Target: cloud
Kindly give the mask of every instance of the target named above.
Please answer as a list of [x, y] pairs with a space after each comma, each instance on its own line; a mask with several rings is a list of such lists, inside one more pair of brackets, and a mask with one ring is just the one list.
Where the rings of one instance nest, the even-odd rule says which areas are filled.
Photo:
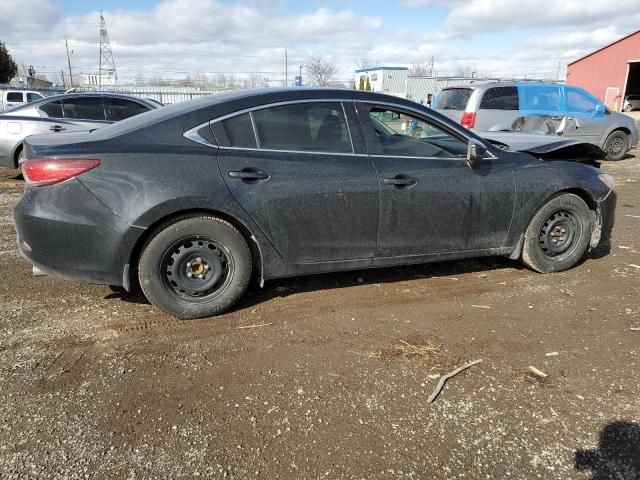
[[442, 29], [443, 33], [450, 36], [464, 36], [477, 31], [497, 31], [516, 28], [530, 28], [534, 27], [545, 28], [563, 26], [569, 26], [576, 28], [596, 24], [601, 26], [621, 19], [625, 25], [631, 25], [637, 17], [640, 6], [640, 0], [628, 0], [617, 3], [614, 7], [610, 0], [537, 0], [533, 2], [523, 2], [511, 0], [471, 0], [452, 9], [444, 22]]
[[[340, 80], [351, 80], [357, 61], [364, 57], [383, 64], [398, 65], [429, 62], [434, 56], [436, 72], [452, 75], [460, 66], [473, 67], [476, 72], [492, 76], [552, 77], [570, 60], [611, 41], [640, 25], [640, 0], [629, 0], [613, 9], [601, 0], [587, 2], [539, 0], [535, 7], [513, 0], [429, 0], [430, 4], [448, 9], [448, 16], [436, 31], [426, 33], [406, 25], [398, 28], [391, 19], [376, 14], [376, 8], [367, 8], [365, 13], [352, 10], [308, 7], [295, 14], [285, 10], [286, 2], [267, 0], [224, 2], [220, 0], [163, 0], [148, 10], [121, 8], [104, 11], [119, 78], [126, 82], [139, 76], [180, 78], [200, 72], [212, 76], [220, 72], [242, 76], [255, 72], [272, 79], [282, 79], [284, 74], [284, 49], [288, 50], [290, 76], [315, 55], [336, 63]], [[59, 10], [53, 0], [0, 0], [0, 35], [17, 62], [34, 65], [37, 71], [53, 75], [66, 67], [65, 36], [69, 42], [74, 73], [95, 73], [98, 63], [99, 11], [76, 16]], [[465, 48], [477, 41], [479, 33], [508, 31], [522, 28], [531, 35], [524, 42], [485, 49]], [[400, 0], [405, 6], [421, 7], [428, 0]]]

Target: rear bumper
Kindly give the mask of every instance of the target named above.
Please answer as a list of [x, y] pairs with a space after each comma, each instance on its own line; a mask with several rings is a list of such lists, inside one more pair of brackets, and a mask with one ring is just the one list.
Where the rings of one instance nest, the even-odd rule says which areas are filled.
[[122, 285], [128, 281], [123, 277], [128, 270], [129, 257], [135, 242], [144, 229], [128, 225], [103, 204], [76, 178], [57, 185], [39, 188], [28, 187], [22, 199], [13, 211], [17, 232], [20, 255], [46, 274], [68, 280], [105, 284]]

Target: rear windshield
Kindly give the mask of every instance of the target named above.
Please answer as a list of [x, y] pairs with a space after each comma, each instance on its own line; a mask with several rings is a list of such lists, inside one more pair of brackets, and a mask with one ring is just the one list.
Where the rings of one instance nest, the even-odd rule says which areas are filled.
[[435, 101], [434, 108], [445, 110], [465, 110], [468, 101], [472, 93], [472, 89], [466, 88], [452, 88], [450, 89], [446, 89], [440, 92]]

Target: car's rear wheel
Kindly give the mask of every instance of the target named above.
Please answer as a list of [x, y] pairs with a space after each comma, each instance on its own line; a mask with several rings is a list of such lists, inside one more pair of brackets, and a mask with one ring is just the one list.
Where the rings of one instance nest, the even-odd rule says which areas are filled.
[[523, 263], [534, 270], [543, 273], [563, 271], [576, 265], [583, 257], [588, 247], [592, 230], [592, 215], [587, 205], [581, 198], [573, 194], [565, 193], [554, 196], [538, 210], [532, 219], [525, 233], [522, 256]]
[[633, 108], [631, 104], [627, 104], [626, 106], [625, 104], [624, 110], [625, 112], [629, 112], [633, 110]]
[[21, 148], [15, 162], [15, 167], [16, 169], [20, 169], [20, 164], [23, 160], [25, 157], [24, 148]]
[[629, 139], [627, 134], [622, 131], [618, 130], [611, 133], [605, 142], [604, 149], [607, 155], [606, 160], [619, 160], [623, 159], [629, 149]]
[[145, 295], [152, 304], [173, 316], [183, 319], [201, 318], [218, 315], [230, 309], [245, 291], [250, 279], [252, 266], [250, 250], [241, 233], [231, 224], [215, 216], [200, 215], [176, 218], [156, 229], [143, 248], [138, 265], [139, 283]]

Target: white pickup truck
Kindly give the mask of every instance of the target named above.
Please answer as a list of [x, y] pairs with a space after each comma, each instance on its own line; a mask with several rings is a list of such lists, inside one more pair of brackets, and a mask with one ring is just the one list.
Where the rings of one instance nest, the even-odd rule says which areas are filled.
[[3, 112], [17, 105], [28, 103], [38, 100], [45, 97], [44, 95], [36, 91], [14, 90], [0, 90], [0, 112]]

